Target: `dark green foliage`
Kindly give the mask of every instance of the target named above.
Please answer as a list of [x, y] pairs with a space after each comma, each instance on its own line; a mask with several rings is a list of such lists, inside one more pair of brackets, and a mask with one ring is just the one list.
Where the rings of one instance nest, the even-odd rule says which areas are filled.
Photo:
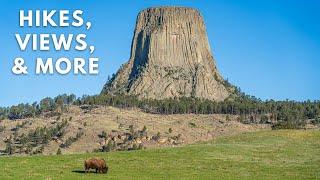
[[0, 126], [0, 133], [4, 131], [5, 130], [5, 126]]
[[98, 136], [101, 138], [107, 138], [107, 134], [106, 131], [102, 131], [100, 135]]
[[32, 154], [33, 147], [32, 144], [27, 144], [26, 147], [26, 149], [25, 153], [28, 154]]
[[261, 123], [268, 123], [269, 119], [270, 118], [266, 115], [262, 115], [261, 118]]
[[6, 144], [5, 151], [3, 151], [9, 155], [15, 154], [14, 153], [14, 148], [10, 142], [7, 142]]
[[[63, 136], [65, 132], [64, 129], [68, 124], [68, 122], [66, 120], [62, 122], [57, 124], [56, 126], [48, 128], [46, 127], [39, 127], [34, 130], [35, 131], [30, 131], [27, 136], [23, 137], [20, 137], [21, 141], [31, 141], [34, 146], [34, 147], [39, 145], [46, 144], [55, 136], [57, 137], [61, 137]], [[22, 138], [26, 138], [25, 140]]]
[[276, 130], [279, 129], [299, 129], [303, 127], [299, 124], [294, 123], [289, 121], [280, 121], [272, 125], [272, 129]]
[[41, 146], [35, 149], [35, 151], [33, 151], [33, 154], [42, 154], [42, 153], [44, 150], [44, 145], [41, 145]]
[[9, 155], [15, 154], [14, 153], [15, 149], [13, 145], [13, 141], [11, 136], [9, 140], [8, 138], [8, 142], [7, 140], [6, 145], [4, 152]]
[[115, 142], [111, 140], [109, 140], [109, 141], [106, 146], [105, 144], [102, 148], [102, 152], [109, 152], [115, 149]]
[[146, 126], [143, 126], [143, 128], [140, 132], [139, 130], [138, 133], [140, 137], [141, 138], [147, 136], [147, 130], [148, 130]]
[[319, 125], [320, 123], [320, 117], [317, 117], [310, 122], [314, 125]]
[[159, 131], [156, 136], [159, 138], [161, 137], [161, 133]]
[[15, 128], [11, 129], [16, 132], [20, 130], [19, 129], [24, 127], [24, 126], [28, 124], [28, 121], [23, 121], [20, 125], [20, 123], [17, 124]]
[[129, 131], [133, 136], [134, 132], [134, 126], [133, 125], [129, 125]]
[[244, 114], [241, 114], [238, 119], [239, 121], [240, 122], [246, 124], [250, 123], [246, 120], [246, 118]]
[[34, 130], [30, 130], [28, 134], [27, 135], [23, 133], [18, 137], [14, 139], [17, 139], [17, 143], [20, 144], [20, 151], [24, 148], [26, 148], [25, 153], [28, 154], [35, 154], [42, 153], [44, 149], [44, 145], [48, 144], [50, 140], [54, 137], [61, 137], [65, 134], [64, 130], [65, 128], [68, 124], [67, 120], [64, 121], [56, 124], [57, 125], [52, 127], [46, 128], [48, 127], [39, 127]]
[[18, 119], [34, 117], [37, 113], [36, 106], [35, 108], [34, 104], [30, 105], [31, 104], [20, 104], [16, 106], [12, 106], [5, 111], [6, 114], [3, 115], [7, 116], [4, 118], [13, 119]]
[[56, 104], [55, 104], [53, 99], [49, 97], [45, 98], [40, 101], [39, 108], [41, 112], [46, 112], [54, 110], [56, 108]]
[[147, 132], [147, 128], [144, 124], [142, 131], [143, 132]]
[[140, 150], [144, 148], [144, 147], [142, 143], [138, 144], [136, 144], [136, 143], [132, 145], [132, 148], [127, 149], [129, 150]]
[[195, 128], [196, 126], [196, 124], [192, 122], [189, 123], [190, 127]]
[[158, 141], [161, 137], [161, 133], [159, 132], [154, 136], [152, 138], [153, 140]]
[[306, 119], [312, 116], [310, 114], [308, 115], [303, 114], [298, 108], [287, 107], [285, 106], [286, 107], [281, 107], [281, 109], [278, 109], [277, 118], [277, 122], [271, 127], [274, 129], [299, 129], [304, 127], [306, 122], [305, 119]]
[[6, 108], [0, 108], [0, 119], [8, 118], [11, 119], [18, 119], [38, 116], [43, 113], [52, 112], [60, 108], [62, 112], [68, 109], [68, 105], [72, 104], [77, 105], [85, 109], [89, 110], [99, 105], [108, 106], [112, 106], [120, 108], [139, 108], [146, 112], [164, 114], [184, 114], [188, 113], [201, 114], [222, 114], [239, 115], [239, 121], [243, 123], [269, 123], [274, 122], [273, 126], [278, 127], [299, 128], [309, 119], [316, 119], [320, 114], [320, 101], [306, 101], [300, 102], [285, 100], [287, 101], [279, 101], [269, 100], [263, 101], [252, 96], [245, 95], [239, 88], [231, 86], [229, 82], [225, 81], [224, 83], [235, 92], [226, 100], [222, 102], [216, 102], [208, 100], [204, 100], [193, 98], [168, 99], [162, 100], [139, 99], [134, 96], [116, 95], [103, 94], [92, 96], [84, 96], [81, 98], [76, 99], [75, 95], [61, 95], [54, 98], [45, 98], [40, 101], [40, 103], [26, 104], [19, 104], [19, 105]]
[[[130, 125], [127, 130], [127, 132], [121, 132], [123, 133], [113, 130], [118, 133], [114, 134], [110, 134], [108, 138], [105, 139], [108, 140], [108, 143], [104, 145], [99, 149], [96, 150], [102, 152], [117, 151], [127, 151], [144, 149], [145, 148], [142, 143], [143, 142], [137, 142], [137, 140], [142, 140], [139, 138], [146, 138], [147, 136], [147, 127], [145, 126], [140, 130], [135, 130], [133, 125]], [[159, 139], [160, 137], [160, 132], [155, 136], [153, 136], [153, 139]], [[104, 133], [101, 133], [98, 137], [102, 138]]]
[[70, 137], [66, 139], [65, 143], [61, 144], [60, 147], [63, 148], [67, 148], [71, 146], [72, 144], [72, 143], [76, 142], [80, 137], [81, 139], [81, 135], [82, 137], [84, 133], [82, 132], [78, 132], [75, 137]]
[[18, 119], [29, 118], [38, 116], [42, 113], [54, 111], [54, 110], [59, 109], [63, 112], [67, 109], [67, 105], [71, 104], [75, 101], [76, 97], [74, 94], [68, 95], [64, 94], [58, 96], [53, 99], [49, 97], [45, 98], [40, 101], [40, 103], [35, 102], [32, 104], [20, 104], [18, 105], [5, 108], [0, 108], [0, 119], [5, 119], [7, 118], [11, 120]]
[[63, 154], [62, 153], [61, 149], [59, 147], [56, 154], [59, 155]]
[[[237, 94], [234, 98], [228, 99], [222, 102], [217, 102], [206, 100], [202, 100], [194, 98], [167, 99], [165, 100], [154, 100], [144, 99], [140, 100], [133, 96], [114, 96], [106, 94], [85, 97], [76, 101], [75, 104], [80, 105], [86, 104], [95, 105], [104, 105], [113, 106], [121, 108], [128, 108], [137, 107], [147, 112], [165, 114], [183, 114], [187, 113], [204, 114], [231, 114], [240, 116], [240, 121], [244, 123], [261, 123], [270, 122], [293, 121], [304, 121], [308, 119], [314, 119], [315, 117], [320, 115], [320, 101], [306, 101], [302, 102], [290, 101], [277, 101], [271, 100], [263, 101], [252, 96], [248, 96], [241, 92], [239, 88], [235, 88]], [[292, 113], [286, 110], [295, 110], [296, 117], [292, 117]], [[293, 123], [297, 125], [301, 123]]]

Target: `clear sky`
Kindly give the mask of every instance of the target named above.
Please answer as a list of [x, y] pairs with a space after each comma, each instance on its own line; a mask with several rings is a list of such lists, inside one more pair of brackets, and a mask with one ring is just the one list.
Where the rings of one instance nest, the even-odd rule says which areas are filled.
[[[294, 0], [290, 1], [284, 0], [234, 1], [228, 0], [217, 1], [213, 0], [203, 1], [149, 1], [105, 1], [71, 0], [67, 1], [55, 0], [46, 1], [40, 0], [2, 0], [0, 8], [0, 18], [1, 22], [0, 33], [0, 106], [7, 106], [20, 103], [33, 102], [48, 96], [52, 97], [64, 93], [73, 93], [79, 96], [86, 94], [92, 95], [100, 92], [109, 75], [116, 72], [119, 67], [129, 59], [130, 49], [136, 17], [139, 11], [148, 7], [170, 5], [184, 6], [197, 8], [204, 17], [211, 47], [219, 70], [224, 77], [248, 94], [264, 99], [274, 99], [278, 100], [289, 99], [295, 100], [320, 99], [320, 2], [316, 0]], [[98, 75], [76, 75], [72, 74], [64, 75], [35, 75], [35, 57], [52, 57], [56, 58], [64, 56], [71, 58], [78, 56], [89, 58], [89, 52], [77, 52], [73, 50], [57, 52], [53, 51], [47, 52], [31, 51], [21, 52], [14, 37], [15, 33], [25, 34], [30, 33], [87, 33], [87, 43], [95, 46], [96, 50], [93, 55], [100, 58]], [[80, 28], [69, 27], [65, 28], [45, 28], [41, 27], [19, 28], [19, 9], [30, 10], [60, 10], [64, 9], [71, 10], [80, 9], [84, 11], [84, 20], [92, 22], [92, 28], [87, 32], [84, 27]], [[29, 74], [25, 76], [14, 75], [11, 71], [14, 57], [23, 56], [28, 64]]]

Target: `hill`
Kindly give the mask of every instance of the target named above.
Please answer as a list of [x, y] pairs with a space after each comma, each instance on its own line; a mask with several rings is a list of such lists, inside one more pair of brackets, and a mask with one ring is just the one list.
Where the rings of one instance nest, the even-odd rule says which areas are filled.
[[[49, 156], [15, 157], [0, 157], [0, 179], [23, 179], [27, 178], [36, 179], [103, 179], [107, 178], [116, 179], [162, 179], [160, 178], [181, 179], [210, 179], [214, 178], [221, 179], [316, 179], [320, 177], [319, 171], [320, 165], [320, 132], [316, 130], [304, 131], [306, 130], [279, 130], [275, 131], [265, 131], [246, 133], [237, 136], [221, 137], [214, 141], [174, 148], [166, 148], [125, 152], [98, 153], [90, 154], [91, 153], [73, 155]], [[83, 162], [86, 158], [95, 156], [106, 158], [111, 170], [107, 174], [83, 174]]]
[[85, 106], [68, 106], [68, 112], [61, 115], [52, 116], [52, 112], [45, 113], [38, 117], [15, 120], [2, 120], [0, 126], [4, 127], [0, 133], [0, 150], [5, 151], [10, 144], [13, 154], [33, 154], [37, 153], [50, 154], [55, 154], [60, 147], [62, 154], [91, 152], [101, 150], [107, 151], [116, 150], [129, 150], [137, 146], [145, 148], [168, 147], [180, 146], [184, 144], [189, 144], [201, 141], [211, 140], [221, 136], [236, 134], [243, 132], [255, 131], [263, 129], [270, 129], [270, 125], [262, 124], [243, 124], [239, 122], [238, 116], [213, 114], [206, 115], [194, 114], [180, 114], [166, 115], [146, 113], [138, 109], [126, 109], [107, 106], [95, 106], [92, 110]]

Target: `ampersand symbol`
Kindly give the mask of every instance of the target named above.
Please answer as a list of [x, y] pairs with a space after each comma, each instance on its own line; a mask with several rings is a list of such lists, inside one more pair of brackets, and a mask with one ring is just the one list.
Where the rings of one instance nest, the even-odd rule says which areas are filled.
[[16, 58], [14, 61], [14, 66], [12, 68], [12, 72], [15, 74], [28, 74], [27, 69], [26, 65], [25, 67], [24, 64], [24, 59], [22, 58]]

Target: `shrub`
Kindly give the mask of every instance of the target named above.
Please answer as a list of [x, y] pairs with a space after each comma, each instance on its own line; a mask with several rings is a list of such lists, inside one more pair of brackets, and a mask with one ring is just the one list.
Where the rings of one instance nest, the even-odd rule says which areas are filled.
[[133, 144], [132, 149], [133, 150], [138, 150], [138, 148], [137, 144]]
[[6, 143], [5, 151], [4, 152], [10, 155], [12, 155], [14, 150], [14, 149], [11, 143], [9, 142]]
[[0, 126], [0, 133], [4, 131], [5, 130], [5, 126]]
[[70, 137], [64, 142], [66, 143], [61, 144], [60, 147], [63, 148], [68, 148], [69, 147], [81, 137], [84, 133], [82, 132], [78, 132], [75, 137]]
[[59, 155], [63, 154], [62, 153], [61, 149], [59, 147], [56, 154]]
[[15, 126], [15, 128], [10, 129], [13, 131], [19, 131], [19, 129], [24, 127], [24, 126], [28, 124], [28, 121], [23, 121], [20, 125], [20, 123]]
[[161, 133], [159, 132], [158, 131], [157, 135], [152, 137], [154, 141], [155, 140], [156, 141], [160, 139], [161, 137]]
[[304, 125], [306, 124], [297, 122], [291, 121], [280, 121], [275, 123], [271, 126], [273, 130], [282, 129], [301, 129], [303, 126], [304, 128]]
[[147, 136], [147, 127], [145, 126], [142, 127], [144, 128], [140, 131], [138, 131], [138, 133], [140, 137], [141, 138], [145, 136]]
[[56, 137], [61, 137], [64, 135], [65, 127], [69, 124], [65, 121], [64, 121], [60, 123], [55, 124], [57, 125], [49, 128], [45, 127], [39, 127], [34, 130], [30, 130], [28, 134], [26, 135], [24, 134], [20, 135], [18, 139], [19, 139], [20, 144], [25, 145], [29, 145], [32, 147], [36, 147], [39, 145], [47, 144], [52, 138], [53, 137], [58, 136]]
[[42, 145], [36, 149], [33, 153], [34, 154], [42, 154], [42, 153], [44, 150], [44, 146]]
[[172, 139], [178, 141], [180, 140], [182, 135], [180, 134], [176, 135], [178, 136], [173, 136]]
[[139, 150], [143, 149], [144, 147], [142, 143], [140, 143], [138, 147]]
[[262, 115], [261, 119], [261, 123], [267, 123], [269, 121], [269, 117], [266, 115]]
[[169, 128], [168, 131], [170, 133], [172, 133], [173, 132], [172, 128]]
[[195, 128], [196, 126], [196, 124], [192, 122], [189, 122], [190, 127]]
[[142, 131], [142, 132], [146, 132], [147, 130], [147, 128], [144, 124]]
[[[120, 129], [124, 128], [125, 125], [122, 123], [120, 123], [118, 127], [118, 129]], [[118, 117], [117, 115], [117, 119], [118, 121]]]
[[15, 150], [13, 145], [12, 144], [12, 138], [10, 135], [10, 139], [6, 142], [6, 146], [4, 152], [10, 155], [12, 155], [13, 154]]
[[129, 131], [133, 136], [134, 132], [134, 129], [133, 125], [129, 125]]
[[107, 138], [107, 134], [106, 131], [102, 131], [100, 135], [98, 136], [101, 138]]
[[113, 150], [115, 146], [115, 143], [114, 142], [110, 140], [106, 146], [105, 144], [102, 148], [102, 151], [105, 152], [109, 152]]
[[[310, 122], [314, 125], [316, 125], [320, 124], [320, 118], [318, 117], [315, 118], [315, 119]], [[1, 131], [0, 130], [0, 132], [1, 132]]]
[[247, 118], [246, 118], [244, 114], [241, 114], [239, 118], [239, 122], [240, 122], [244, 124], [250, 124], [250, 120]]

